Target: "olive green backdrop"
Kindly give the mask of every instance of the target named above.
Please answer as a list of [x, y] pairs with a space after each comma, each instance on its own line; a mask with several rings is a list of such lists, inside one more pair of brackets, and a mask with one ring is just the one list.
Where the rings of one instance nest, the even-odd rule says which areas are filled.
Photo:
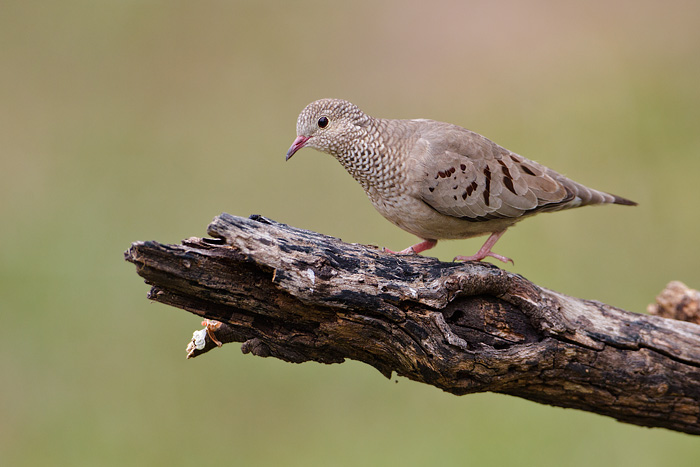
[[[255, 212], [289, 224], [360, 242], [402, 249], [415, 240], [377, 215], [357, 185], [330, 156], [305, 149], [285, 164], [284, 155], [295, 136], [296, 115], [308, 102], [323, 97], [348, 98], [372, 115], [399, 118], [434, 118], [462, 125], [588, 185], [639, 201], [639, 208], [612, 206], [541, 215], [509, 231], [496, 250], [516, 260], [508, 269], [548, 288], [642, 312], [669, 280], [677, 279], [699, 288], [700, 58], [700, 4], [689, 1], [511, 1], [501, 2], [379, 2], [5, 1], [0, 4], [0, 355], [0, 464], [5, 465], [388, 465], [695, 466], [700, 458], [700, 439], [668, 431], [644, 429], [583, 412], [553, 408], [505, 396], [486, 394], [458, 397], [400, 378], [386, 379], [370, 367], [352, 361], [341, 365], [293, 364], [243, 355], [235, 344], [187, 362], [184, 347], [201, 320], [186, 312], [147, 302], [147, 287], [121, 255], [133, 240], [173, 242], [204, 233], [207, 223], [221, 211], [244, 216]], [[444, 260], [476, 251], [484, 239], [443, 242], [430, 253]]]

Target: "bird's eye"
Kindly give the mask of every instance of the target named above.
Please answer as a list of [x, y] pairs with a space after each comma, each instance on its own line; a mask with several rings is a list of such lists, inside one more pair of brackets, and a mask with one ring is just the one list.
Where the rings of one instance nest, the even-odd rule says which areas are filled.
[[328, 125], [329, 121], [327, 117], [323, 116], [319, 118], [318, 123], [319, 128], [324, 128]]

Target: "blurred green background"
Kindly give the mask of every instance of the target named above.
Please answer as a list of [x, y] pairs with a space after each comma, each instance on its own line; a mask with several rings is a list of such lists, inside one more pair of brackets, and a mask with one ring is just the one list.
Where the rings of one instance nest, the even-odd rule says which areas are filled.
[[[360, 188], [331, 157], [306, 149], [285, 164], [284, 156], [295, 135], [296, 116], [308, 102], [323, 97], [345, 97], [376, 117], [431, 118], [458, 123], [588, 185], [637, 200], [640, 207], [589, 208], [539, 216], [512, 229], [498, 244], [497, 252], [516, 258], [510, 269], [545, 287], [641, 312], [670, 279], [700, 287], [697, 204], [700, 161], [700, 3], [688, 1], [510, 1], [500, 2], [378, 2], [4, 1], [0, 6], [0, 306], [3, 334], [0, 346], [0, 465], [499, 465], [586, 466], [591, 465], [696, 466], [700, 455], [700, 442], [694, 436], [621, 424], [611, 419], [492, 394], [457, 397], [402, 378], [385, 379], [374, 369], [352, 361], [341, 365], [293, 364], [241, 354], [235, 344], [186, 362], [184, 348], [201, 319], [182, 311], [147, 302], [147, 287], [121, 255], [132, 241], [153, 239], [174, 244], [189, 236], [203, 236], [208, 222], [222, 211], [244, 216], [255, 213], [348, 240], [402, 249], [415, 240], [377, 215]], [[443, 242], [430, 253], [444, 260], [476, 251], [484, 239]]]

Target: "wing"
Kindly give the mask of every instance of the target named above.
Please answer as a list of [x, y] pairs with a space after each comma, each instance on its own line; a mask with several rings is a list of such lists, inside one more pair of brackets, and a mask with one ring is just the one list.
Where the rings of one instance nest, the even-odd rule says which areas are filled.
[[[418, 182], [419, 198], [442, 214], [476, 221], [503, 218], [516, 218], [544, 211], [552, 211], [601, 202], [614, 202], [612, 196], [586, 188], [543, 166], [520, 156], [473, 132], [459, 127], [435, 122], [435, 126], [422, 133], [414, 150], [414, 158], [420, 165], [422, 178]], [[602, 198], [608, 196], [610, 200]]]

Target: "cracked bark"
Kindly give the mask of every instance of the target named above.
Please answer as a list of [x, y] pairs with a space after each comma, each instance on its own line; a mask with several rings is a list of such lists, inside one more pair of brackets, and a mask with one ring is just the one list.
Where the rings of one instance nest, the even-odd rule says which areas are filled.
[[[537, 286], [523, 278], [486, 263], [444, 263], [429, 257], [389, 255], [373, 247], [345, 243], [332, 237], [283, 225], [257, 215], [248, 219], [222, 214], [207, 229], [211, 238], [189, 238], [181, 246], [136, 241], [124, 255], [152, 287], [149, 298], [221, 323], [209, 323], [210, 334], [223, 343], [243, 342], [242, 352], [294, 362], [340, 363], [348, 358], [368, 363], [389, 378], [393, 372], [458, 395], [488, 391], [512, 395], [547, 404], [589, 411], [641, 426], [658, 427], [700, 435], [700, 326], [682, 321], [632, 313], [602, 303], [575, 298]], [[208, 336], [204, 348], [190, 352], [195, 357], [217, 346]]]

